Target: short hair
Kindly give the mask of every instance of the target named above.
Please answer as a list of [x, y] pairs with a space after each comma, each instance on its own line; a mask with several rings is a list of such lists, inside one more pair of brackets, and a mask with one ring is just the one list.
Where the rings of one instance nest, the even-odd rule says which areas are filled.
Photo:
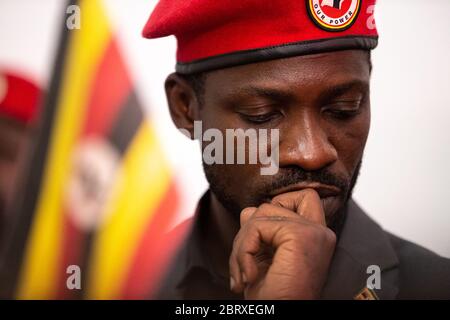
[[190, 85], [193, 90], [198, 101], [200, 108], [203, 104], [204, 100], [205, 84], [206, 76], [206, 72], [202, 72], [200, 73], [191, 74], [187, 75], [183, 74], [178, 74], [178, 77], [179, 76], [185, 80]]

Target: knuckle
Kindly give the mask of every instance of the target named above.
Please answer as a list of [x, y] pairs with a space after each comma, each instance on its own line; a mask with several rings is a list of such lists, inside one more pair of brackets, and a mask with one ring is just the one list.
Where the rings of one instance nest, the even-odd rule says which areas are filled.
[[271, 205], [274, 205], [278, 206], [283, 204], [283, 199], [285, 202], [286, 198], [286, 194], [282, 194], [278, 195], [272, 198], [270, 202]]
[[312, 241], [320, 243], [335, 243], [336, 241], [336, 236], [332, 230], [326, 227], [319, 225], [310, 225], [304, 231], [307, 237]]
[[320, 226], [318, 234], [319, 238], [319, 240], [324, 246], [329, 247], [334, 247], [336, 243], [336, 234], [330, 229], [326, 227], [322, 226]]
[[328, 228], [325, 228], [325, 232], [326, 242], [334, 246], [335, 245], [337, 241], [337, 237], [335, 233], [335, 232]]
[[232, 246], [234, 247], [238, 242], [240, 238], [241, 234], [241, 230], [234, 238]]
[[271, 204], [267, 203], [264, 203], [260, 205], [256, 213], [257, 217], [259, 215], [265, 215], [263, 214], [268, 213], [273, 209]]
[[316, 193], [316, 191], [315, 190], [311, 188], [308, 188], [303, 190], [304, 195], [315, 195]]
[[304, 198], [306, 199], [317, 198], [321, 199], [320, 198], [318, 194], [317, 191], [314, 190], [314, 189], [308, 188], [310, 189], [305, 189], [304, 192]]
[[309, 225], [305, 227], [303, 231], [304, 237], [309, 239], [309, 241], [311, 241], [316, 242], [320, 240], [321, 234], [320, 229], [313, 225]]

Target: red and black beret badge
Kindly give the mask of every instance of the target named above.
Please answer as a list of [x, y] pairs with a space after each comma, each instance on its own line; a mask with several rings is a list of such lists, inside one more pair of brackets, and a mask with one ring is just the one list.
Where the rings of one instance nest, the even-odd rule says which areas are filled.
[[317, 26], [324, 30], [334, 32], [346, 30], [355, 22], [361, 6], [361, 0], [306, 0], [306, 6], [310, 17]]

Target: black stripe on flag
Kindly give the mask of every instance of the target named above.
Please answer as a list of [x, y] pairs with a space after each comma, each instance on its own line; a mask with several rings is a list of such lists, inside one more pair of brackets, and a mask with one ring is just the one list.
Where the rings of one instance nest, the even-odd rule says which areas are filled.
[[[13, 218], [8, 222], [7, 227], [0, 242], [1, 246], [0, 251], [0, 298], [14, 298], [15, 290], [25, 251], [31, 225], [33, 221], [37, 201], [39, 194], [48, 153], [50, 139], [53, 131], [55, 115], [57, 110], [61, 82], [65, 64], [66, 55], [70, 38], [70, 33], [66, 26], [66, 16], [64, 15], [56, 59], [49, 91], [45, 98], [45, 100], [39, 121], [38, 133], [36, 139], [33, 143], [29, 158], [17, 192], [14, 201], [15, 206], [9, 209], [8, 216]], [[76, 4], [77, 0], [71, 0], [67, 2], [67, 6]]]

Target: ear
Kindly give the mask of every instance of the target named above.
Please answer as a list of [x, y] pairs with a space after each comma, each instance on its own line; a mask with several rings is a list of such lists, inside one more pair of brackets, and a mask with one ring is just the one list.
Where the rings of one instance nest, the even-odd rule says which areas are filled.
[[185, 130], [190, 133], [190, 138], [193, 139], [194, 135], [194, 121], [199, 119], [198, 111], [199, 109], [199, 104], [195, 92], [189, 83], [184, 79], [175, 73], [171, 73], [167, 78], [165, 82], [165, 88], [170, 114], [173, 121], [177, 128], [184, 131]]

